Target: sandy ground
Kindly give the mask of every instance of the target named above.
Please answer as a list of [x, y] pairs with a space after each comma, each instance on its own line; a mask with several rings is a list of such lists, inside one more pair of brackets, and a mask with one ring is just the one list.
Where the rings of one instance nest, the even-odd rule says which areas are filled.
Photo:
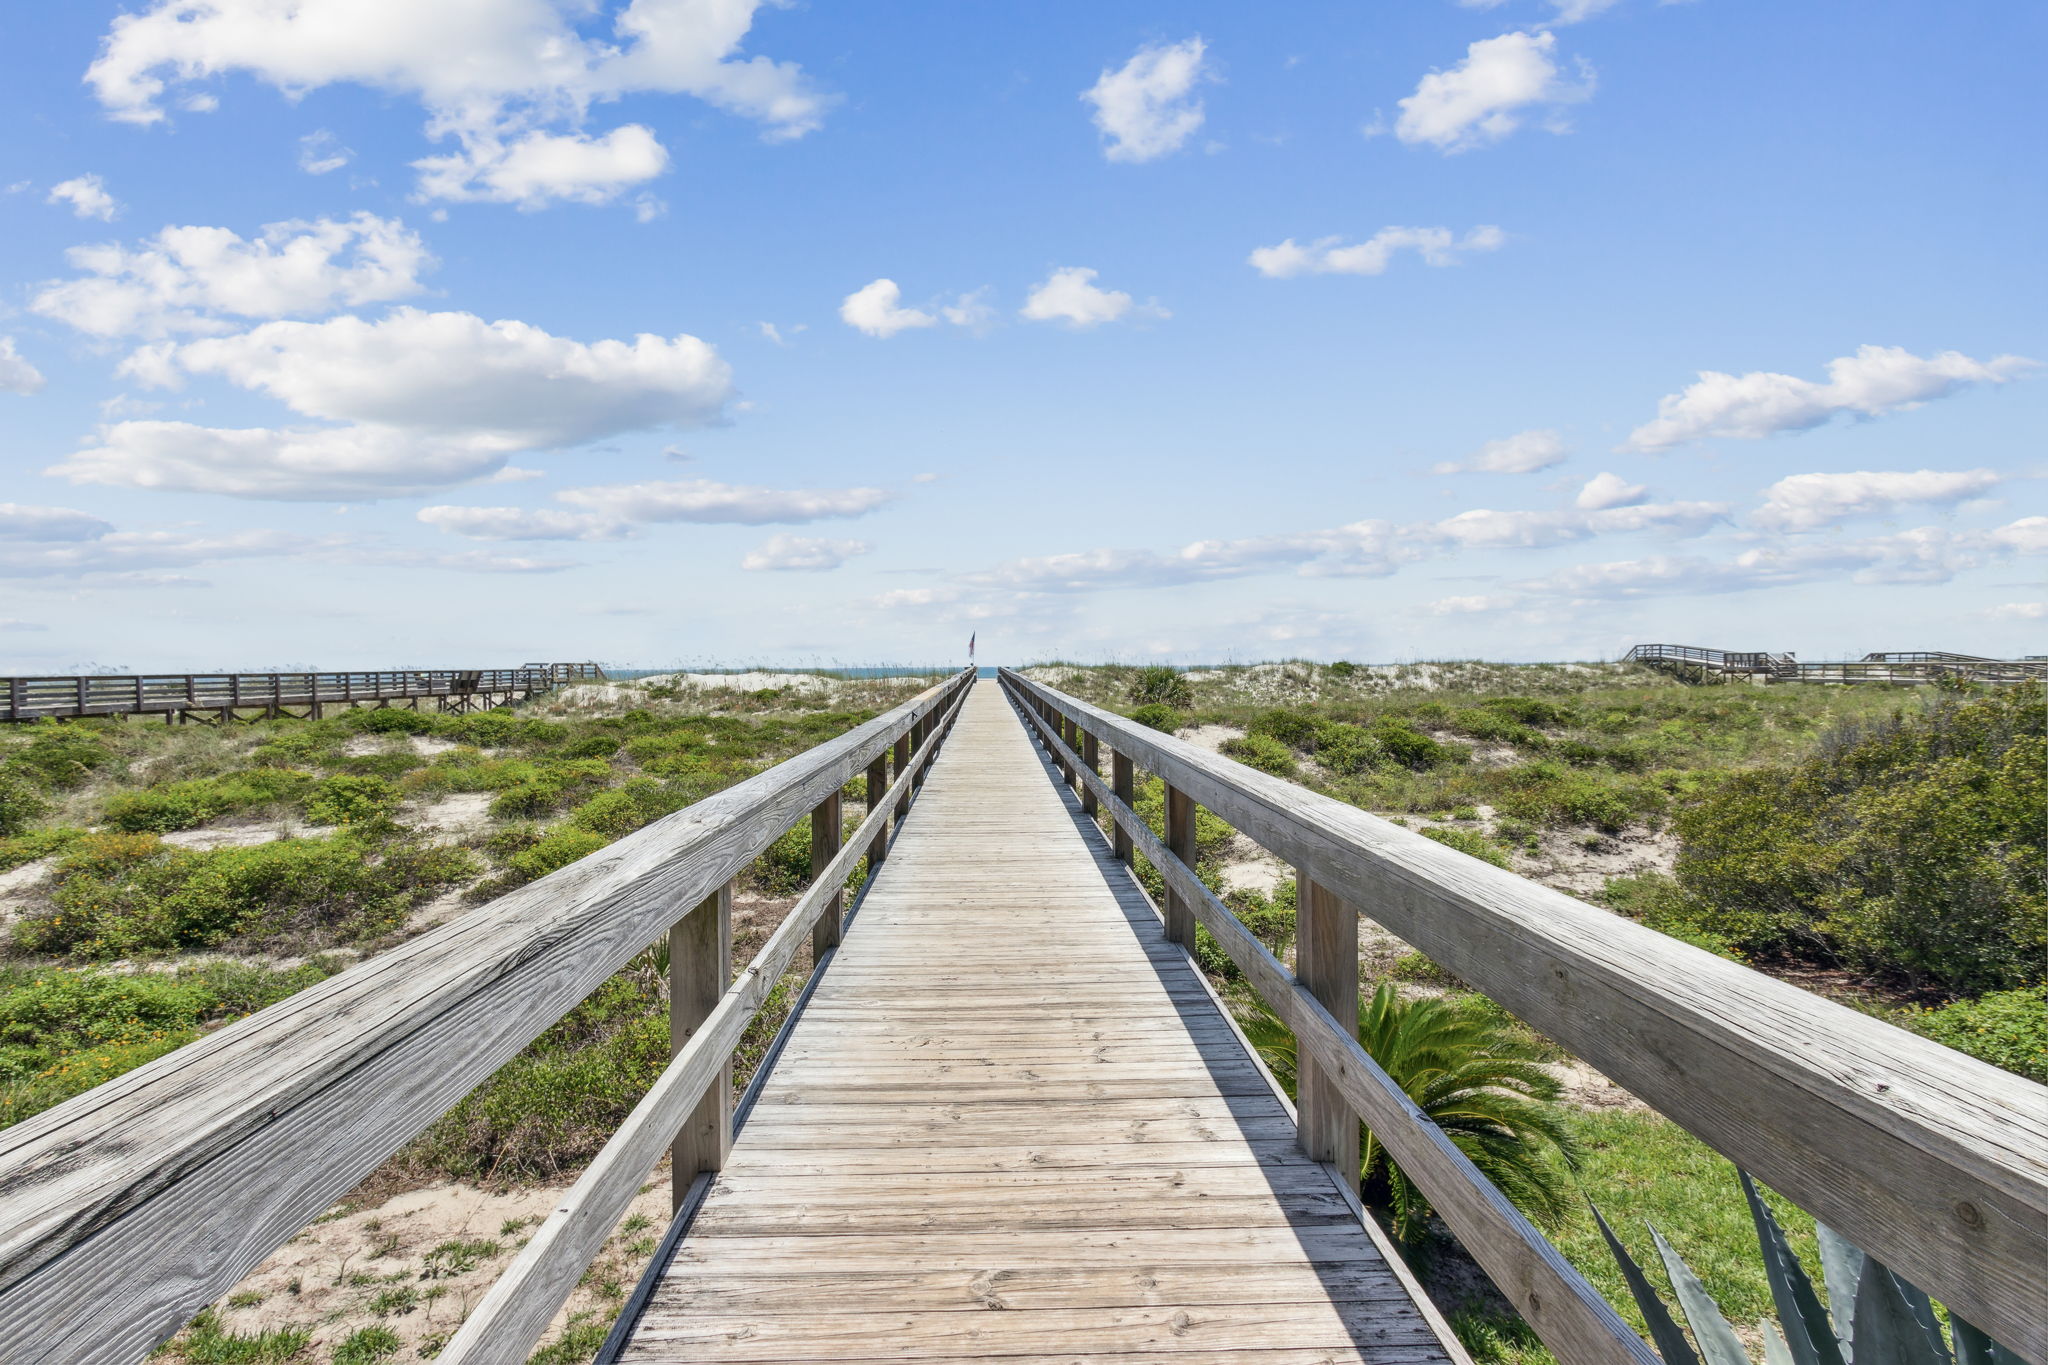
[[414, 806], [405, 812], [403, 821], [421, 830], [439, 836], [442, 842], [455, 842], [489, 832], [493, 824], [488, 809], [498, 793], [496, 792], [454, 793], [427, 804]]
[[1183, 728], [1175, 732], [1175, 737], [1209, 752], [1220, 752], [1222, 744], [1230, 740], [1243, 737], [1245, 731], [1235, 727], [1217, 724], [1207, 724]]
[[194, 829], [170, 832], [160, 837], [164, 845], [195, 850], [206, 850], [257, 845], [294, 835], [311, 837], [334, 832], [332, 827], [299, 825], [270, 820], [259, 823], [239, 823], [221, 822]]
[[[439, 1184], [403, 1193], [367, 1209], [343, 1203], [267, 1259], [223, 1300], [219, 1311], [226, 1327], [243, 1334], [279, 1327], [311, 1328], [317, 1359], [326, 1359], [333, 1347], [361, 1328], [383, 1326], [403, 1342], [395, 1361], [426, 1357], [452, 1334], [567, 1190], [567, 1183], [494, 1192], [459, 1184]], [[551, 1341], [572, 1315], [593, 1311], [609, 1321], [644, 1268], [670, 1218], [670, 1198], [665, 1172], [652, 1177], [549, 1332]]]

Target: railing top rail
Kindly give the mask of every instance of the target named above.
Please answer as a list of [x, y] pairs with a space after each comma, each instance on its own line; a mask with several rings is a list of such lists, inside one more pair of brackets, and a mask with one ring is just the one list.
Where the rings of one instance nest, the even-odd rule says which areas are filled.
[[605, 849], [0, 1134], [0, 1342], [46, 1342], [41, 1360], [94, 1361], [140, 1358], [577, 1003], [893, 743], [974, 679], [964, 670], [871, 721], [628, 835]]
[[1005, 669], [1000, 674], [1148, 769], [1611, 1077], [2008, 1346], [2033, 1359], [2048, 1358], [2048, 1089], [1470, 857], [1355, 808], [1149, 729]]

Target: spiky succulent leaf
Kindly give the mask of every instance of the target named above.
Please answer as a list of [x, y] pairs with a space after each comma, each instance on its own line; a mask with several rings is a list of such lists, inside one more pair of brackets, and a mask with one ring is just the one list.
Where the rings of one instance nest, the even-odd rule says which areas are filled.
[[1769, 1286], [1793, 1365], [1844, 1365], [1830, 1319], [1783, 1231], [1745, 1171], [1737, 1171], [1754, 1223]]
[[1793, 1355], [1784, 1333], [1774, 1324], [1767, 1320], [1760, 1320], [1757, 1327], [1763, 1339], [1765, 1365], [1793, 1365]]
[[1652, 1225], [1650, 1230], [1687, 1323], [1708, 1365], [1751, 1365], [1747, 1353], [1734, 1330], [1692, 1270]]
[[1937, 1359], [1945, 1365], [1950, 1365], [1952, 1359], [1944, 1333], [1929, 1296], [1894, 1271], [1890, 1274], [1916, 1320], [1926, 1334]]
[[1824, 1224], [1815, 1223], [1833, 1325], [1845, 1365], [1854, 1365], [1854, 1317], [1858, 1285], [1868, 1260], [1861, 1250]]
[[2021, 1358], [2001, 1345], [1977, 1328], [1952, 1314], [1951, 1319], [1958, 1365], [2025, 1365]]
[[1854, 1317], [1854, 1355], [1857, 1365], [1944, 1365], [1946, 1352], [1937, 1352], [1895, 1275], [1874, 1261], [1868, 1261], [1859, 1282]]
[[1649, 1329], [1652, 1341], [1666, 1365], [1698, 1365], [1698, 1361], [1683, 1333], [1637, 1263], [1620, 1242], [1595, 1205], [1588, 1201], [1595, 1220]]

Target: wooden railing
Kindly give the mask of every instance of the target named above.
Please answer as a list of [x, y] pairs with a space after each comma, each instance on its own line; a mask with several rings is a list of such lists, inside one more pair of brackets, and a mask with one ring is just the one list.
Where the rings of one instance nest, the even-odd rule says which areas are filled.
[[1636, 662], [1673, 669], [1689, 676], [1711, 672], [1732, 676], [1762, 675], [1773, 679], [1816, 682], [1927, 682], [1947, 675], [1981, 682], [2006, 683], [2048, 676], [2048, 660], [2004, 660], [1939, 651], [1877, 651], [1852, 661], [1800, 661], [1791, 653], [1725, 651], [1700, 647], [1665, 644], [1637, 644], [1623, 656], [1625, 662]]
[[[900, 819], [974, 677], [963, 671], [875, 720], [667, 817], [575, 863], [164, 1057], [0, 1133], [0, 1362], [93, 1365], [140, 1360], [640, 952], [669, 936], [673, 1063], [437, 1359], [468, 1364], [523, 1360], [660, 1156], [673, 1143], [678, 1200], [701, 1171], [717, 1170], [730, 1139], [729, 1054], [808, 934], [817, 971], [840, 939], [842, 884], [860, 857], [887, 858], [888, 812]], [[814, 882], [752, 963], [729, 983], [731, 882], [779, 836], [804, 818], [812, 821]], [[855, 844], [840, 840], [840, 789], [863, 773], [871, 816]]]
[[[1459, 853], [1344, 803], [1235, 763], [1005, 670], [999, 677], [1062, 771], [1113, 824], [1118, 855], [1144, 854], [1164, 879], [1168, 935], [1191, 947], [1196, 923], [1205, 928], [1299, 1041], [1302, 1142], [1315, 1155], [1348, 1163], [1361, 1120], [1428, 1197], [1450, 1229], [1563, 1362], [1638, 1362], [1655, 1359], [1590, 1286], [1385, 1075], [1356, 1041], [1357, 917], [1362, 912], [1595, 1067], [2024, 1357], [2048, 1361], [2048, 1089]], [[1291, 972], [1202, 883], [1194, 871], [1193, 818], [1199, 805], [1296, 867], [1300, 878], [1297, 969]], [[1155, 773], [1166, 785], [1166, 838], [1160, 840], [1131, 807], [1136, 767]], [[1103, 744], [1113, 750], [1111, 778], [1096, 771]]]
[[604, 676], [596, 664], [530, 664], [518, 668], [158, 675], [123, 674], [0, 678], [0, 721], [25, 721], [48, 718], [306, 707], [421, 698], [463, 697], [478, 694], [529, 694], [549, 690], [559, 682]]

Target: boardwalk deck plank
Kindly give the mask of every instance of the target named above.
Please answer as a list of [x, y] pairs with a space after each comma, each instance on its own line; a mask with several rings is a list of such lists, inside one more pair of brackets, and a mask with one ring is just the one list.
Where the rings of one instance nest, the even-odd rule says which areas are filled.
[[620, 1359], [637, 1363], [808, 1361], [1113, 1365], [1140, 1362], [1421, 1365], [1455, 1358], [1326, 1171], [1299, 1153], [1289, 1115], [1123, 868], [1083, 826], [1074, 797], [1056, 785], [996, 687], [975, 689], [921, 796], [695, 1220], [666, 1265]]

